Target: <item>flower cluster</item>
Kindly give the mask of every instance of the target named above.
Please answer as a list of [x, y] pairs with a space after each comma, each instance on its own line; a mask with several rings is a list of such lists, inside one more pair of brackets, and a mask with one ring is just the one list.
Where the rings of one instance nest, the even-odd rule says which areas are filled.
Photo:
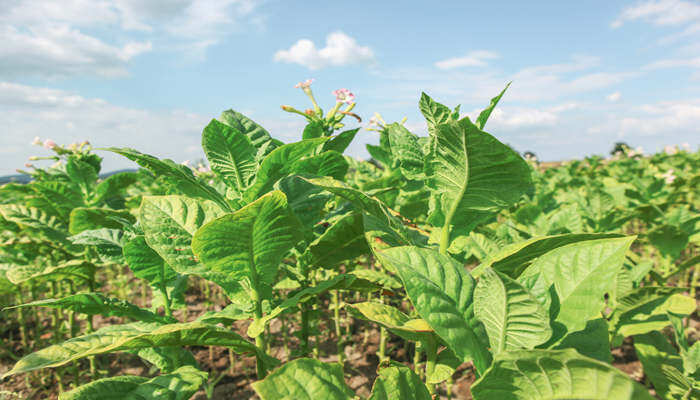
[[666, 183], [667, 184], [672, 184], [675, 180], [677, 178], [674, 174], [674, 170], [673, 169], [669, 169], [664, 173], [660, 175], [661, 179], [662, 177]]
[[342, 88], [334, 91], [331, 93], [336, 97], [336, 101], [339, 103], [344, 103], [349, 104], [353, 103], [355, 99], [355, 95], [347, 89], [346, 88]]

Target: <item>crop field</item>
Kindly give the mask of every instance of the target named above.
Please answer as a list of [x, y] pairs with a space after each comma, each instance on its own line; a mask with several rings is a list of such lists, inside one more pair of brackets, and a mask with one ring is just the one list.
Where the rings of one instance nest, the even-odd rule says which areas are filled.
[[[376, 113], [368, 127], [380, 141], [366, 147], [373, 159], [365, 162], [343, 154], [360, 129], [344, 129], [348, 119], [357, 119], [353, 93], [338, 89], [334, 107], [324, 112], [315, 101], [309, 80], [296, 85], [311, 99], [311, 109], [281, 108], [309, 122], [294, 143], [283, 143], [245, 115], [228, 109], [202, 129], [202, 147], [207, 160], [193, 167], [128, 148], [94, 148], [87, 142], [67, 146], [36, 138], [46, 153], [27, 166], [31, 182], [0, 185], [0, 399], [383, 399], [616, 399], [700, 399], [700, 322], [697, 311], [700, 251], [700, 152], [681, 146], [648, 156], [619, 143], [612, 156], [545, 164], [500, 142], [498, 131], [489, 131], [488, 119], [507, 87], [473, 120], [423, 94], [417, 103], [428, 127], [428, 136], [416, 136], [401, 122], [389, 123]], [[102, 158], [109, 151], [133, 161], [135, 170], [100, 178]]]

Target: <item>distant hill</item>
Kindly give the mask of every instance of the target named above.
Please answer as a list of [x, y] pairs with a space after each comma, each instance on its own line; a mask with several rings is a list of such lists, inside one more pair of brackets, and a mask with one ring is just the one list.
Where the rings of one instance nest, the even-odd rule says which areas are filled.
[[[12, 182], [17, 183], [27, 183], [31, 181], [31, 177], [21, 174], [16, 174], [14, 175], [0, 176], [0, 185]], [[123, 172], [137, 172], [137, 169], [121, 169], [123, 170], [118, 170], [104, 173], [100, 174], [100, 178], [104, 179], [112, 175]]]

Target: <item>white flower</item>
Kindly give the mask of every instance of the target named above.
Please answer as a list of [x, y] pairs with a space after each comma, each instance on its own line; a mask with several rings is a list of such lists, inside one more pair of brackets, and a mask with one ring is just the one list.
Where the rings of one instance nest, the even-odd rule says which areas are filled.
[[690, 147], [689, 143], [685, 142], [686, 143], [682, 143], [681, 146], [685, 151], [690, 151]]
[[42, 141], [41, 141], [40, 137], [36, 136], [31, 143], [32, 145], [36, 146], [40, 146], [42, 145]]
[[668, 155], [674, 155], [678, 152], [678, 148], [675, 146], [668, 145], [664, 147], [664, 152]]
[[44, 147], [48, 149], [53, 149], [58, 146], [57, 145], [54, 141], [50, 139], [46, 139], [43, 144]]
[[355, 95], [347, 89], [345, 88], [344, 88], [336, 90], [331, 93], [336, 96], [336, 101], [338, 102], [350, 104], [351, 103], [355, 100]]
[[312, 83], [313, 83], [314, 79], [312, 78], [310, 78], [305, 81], [297, 83], [294, 87], [295, 88], [300, 88], [302, 89], [309, 88]]
[[182, 162], [181, 165], [186, 166], [190, 167], [189, 166], [190, 164], [190, 160], [186, 160]]

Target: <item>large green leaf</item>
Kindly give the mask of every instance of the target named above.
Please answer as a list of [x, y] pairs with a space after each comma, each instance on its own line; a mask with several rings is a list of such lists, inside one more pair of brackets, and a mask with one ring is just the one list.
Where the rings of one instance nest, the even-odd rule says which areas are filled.
[[306, 264], [329, 269], [334, 267], [346, 260], [352, 259], [363, 254], [370, 252], [365, 239], [362, 214], [353, 212], [345, 215], [337, 220], [321, 235], [309, 244], [302, 256]]
[[547, 347], [555, 349], [566, 349], [570, 348], [574, 349], [584, 356], [590, 357], [603, 362], [610, 363], [612, 359], [608, 328], [608, 323], [603, 317], [587, 321], [585, 329], [579, 331], [567, 333], [564, 337]]
[[72, 260], [61, 264], [49, 266], [41, 265], [24, 265], [15, 267], [7, 271], [6, 275], [8, 280], [15, 284], [18, 284], [30, 281], [35, 281], [39, 282], [66, 279], [79, 282], [86, 282], [94, 279], [95, 270], [95, 266], [92, 264], [83, 260]]
[[71, 181], [77, 185], [81, 190], [85, 199], [88, 199], [91, 194], [98, 178], [98, 171], [88, 162], [81, 160], [74, 156], [69, 156], [65, 166], [66, 172]]
[[141, 308], [124, 300], [109, 298], [99, 293], [82, 293], [72, 295], [58, 299], [44, 299], [7, 308], [6, 309], [37, 306], [44, 307], [57, 308], [70, 310], [82, 314], [125, 317], [145, 322], [155, 322], [163, 324], [177, 322], [173, 318], [165, 317], [155, 314], [152, 312]]
[[108, 201], [112, 198], [117, 196], [125, 189], [129, 186], [138, 181], [139, 175], [133, 172], [122, 172], [111, 175], [106, 178], [96, 186], [91, 204], [97, 205], [104, 201]]
[[139, 221], [144, 231], [146, 243], [177, 273], [187, 275], [191, 274], [200, 276], [218, 284], [226, 291], [231, 291], [236, 284], [228, 274], [213, 271], [195, 258], [191, 245], [193, 236], [200, 227], [225, 213], [214, 203], [181, 196], [148, 196], [143, 198], [139, 214]]
[[101, 259], [106, 262], [123, 263], [123, 247], [125, 244], [124, 232], [117, 229], [102, 228], [93, 230], [85, 230], [78, 234], [67, 238], [74, 244], [94, 246]]
[[202, 147], [209, 161], [211, 169], [216, 173], [240, 196], [250, 184], [258, 167], [256, 156], [257, 150], [247, 135], [232, 127], [213, 119], [204, 129], [202, 136]]
[[199, 322], [179, 323], [166, 325], [139, 322], [130, 324], [108, 326], [92, 333], [70, 339], [62, 343], [53, 345], [25, 356], [16, 363], [12, 370], [6, 373], [3, 378], [8, 376], [44, 368], [57, 367], [78, 359], [99, 354], [153, 347], [182, 346], [226, 346], [237, 352], [259, 354], [259, 350], [254, 345], [229, 329], [220, 328], [216, 326]]
[[144, 236], [139, 235], [129, 240], [123, 248], [123, 252], [125, 260], [135, 277], [146, 280], [151, 284], [157, 286], [170, 283], [179, 277], [179, 274], [168, 265], [159, 254], [147, 245]]
[[397, 272], [404, 284], [407, 293], [418, 313], [463, 361], [472, 360], [478, 372], [483, 372], [490, 362], [490, 356], [477, 337], [470, 321], [469, 309], [473, 301], [474, 280], [462, 266], [453, 259], [434, 250], [408, 246], [387, 249], [376, 253], [383, 265], [389, 265]]
[[150, 155], [142, 153], [132, 149], [126, 148], [105, 148], [104, 150], [110, 151], [121, 155], [152, 171], [158, 177], [165, 176], [172, 180], [180, 192], [189, 196], [213, 201], [225, 210], [232, 209], [223, 196], [212, 187], [198, 180], [194, 175], [191, 169], [183, 165], [178, 164], [168, 159], [162, 160]]
[[564, 234], [560, 235], [548, 236], [534, 238], [521, 242], [511, 244], [488, 256], [487, 260], [471, 273], [477, 278], [483, 268], [490, 267], [513, 278], [518, 277], [522, 271], [536, 259], [542, 255], [557, 248], [570, 244], [590, 240], [620, 237], [623, 235], [615, 234]]
[[285, 364], [268, 375], [264, 380], [252, 383], [253, 388], [262, 400], [315, 400], [319, 399], [330, 400], [348, 400], [353, 398], [354, 394], [347, 386], [344, 380], [342, 367], [336, 363], [332, 364], [324, 363], [314, 359], [300, 358]]
[[402, 124], [394, 123], [387, 126], [389, 140], [393, 157], [397, 161], [402, 174], [409, 179], [420, 179], [424, 177], [424, 157], [422, 149], [418, 142], [418, 137], [409, 131]]
[[305, 157], [294, 162], [288, 170], [288, 174], [297, 174], [311, 176], [327, 176], [342, 180], [345, 176], [348, 170], [349, 165], [345, 158], [341, 153], [334, 151], [324, 151], [323, 153], [316, 155]]
[[75, 186], [67, 182], [55, 181], [37, 181], [30, 185], [35, 192], [37, 196], [28, 200], [27, 205], [31, 207], [35, 207], [51, 213], [59, 217], [66, 222], [70, 213], [73, 208], [79, 207], [84, 205], [82, 196]]
[[410, 369], [402, 364], [392, 363], [389, 367], [379, 368], [377, 377], [372, 388], [372, 393], [368, 400], [392, 400], [396, 399], [409, 400], [431, 400], [432, 398], [427, 388], [418, 375], [417, 375]]
[[[555, 304], [559, 310], [552, 310], [557, 322], [564, 326], [569, 333], [584, 329], [587, 321], [598, 316], [605, 306], [605, 295], [612, 292], [616, 283], [615, 278], [623, 263], [625, 254], [636, 237], [628, 237], [601, 239], [575, 243], [557, 248], [539, 257], [524, 271], [519, 280], [533, 279], [541, 283], [534, 285], [546, 293], [550, 293], [552, 286], [557, 298]], [[529, 285], [536, 297], [541, 298], [540, 294]]]
[[258, 149], [257, 160], [259, 161], [278, 146], [276, 142], [264, 128], [242, 114], [234, 110], [230, 109], [223, 112], [219, 118], [220, 121], [229, 126], [246, 135], [252, 144]]
[[344, 152], [350, 144], [356, 135], [360, 128], [356, 128], [350, 130], [344, 131], [332, 137], [324, 144], [323, 151], [336, 151], [340, 153]]
[[680, 294], [688, 289], [673, 287], [665, 287], [645, 286], [634, 290], [618, 300], [617, 306], [613, 312], [611, 319], [615, 332], [625, 337], [634, 335], [638, 335], [662, 329], [670, 324], [666, 313], [670, 312], [687, 316], [696, 310], [696, 303], [693, 298]]
[[442, 226], [447, 220], [460, 232], [469, 231], [476, 221], [483, 218], [485, 213], [496, 212], [516, 202], [523, 194], [532, 192], [531, 169], [518, 153], [489, 134], [482, 131], [467, 118], [459, 121], [438, 125], [435, 131], [435, 147], [426, 164], [426, 172], [429, 184], [436, 198], [435, 208], [430, 217], [434, 225]]
[[296, 244], [300, 237], [300, 229], [298, 222], [290, 212], [285, 195], [280, 191], [273, 191], [233, 213], [225, 215], [206, 224], [196, 232], [192, 241], [192, 249], [208, 270], [221, 274], [225, 274], [235, 280], [248, 279], [255, 289], [261, 290], [260, 284], [271, 285], [277, 274], [279, 265], [284, 255]]
[[272, 190], [275, 183], [284, 177], [292, 173], [294, 163], [304, 157], [317, 155], [321, 147], [328, 139], [326, 136], [321, 138], [308, 139], [293, 143], [286, 144], [275, 149], [262, 160], [255, 179], [251, 186], [247, 189], [243, 197], [245, 201], [249, 202], [253, 201], [262, 195]]
[[432, 334], [432, 328], [422, 319], [411, 318], [400, 310], [392, 306], [377, 302], [361, 302], [348, 305], [348, 309], [354, 314], [359, 317], [376, 323], [386, 328], [398, 336], [411, 341], [420, 341], [424, 340]]
[[431, 135], [434, 135], [437, 126], [447, 123], [452, 120], [452, 111], [447, 107], [435, 101], [425, 93], [422, 93], [419, 102], [419, 109], [427, 121], [428, 129]]
[[662, 366], [670, 366], [682, 371], [683, 366], [683, 362], [676, 349], [671, 345], [666, 337], [660, 332], [656, 331], [652, 331], [645, 334], [634, 336], [634, 346], [637, 356], [642, 364], [644, 373], [652, 383], [656, 392], [663, 398], [669, 398], [668, 393], [672, 384], [662, 370]]
[[122, 224], [116, 219], [122, 219], [133, 223], [136, 219], [126, 210], [115, 210], [107, 208], [99, 208], [93, 207], [89, 208], [83, 207], [79, 207], [72, 210], [70, 215], [69, 231], [73, 236], [87, 230], [95, 230], [103, 228], [114, 229], [118, 229], [122, 228]]
[[582, 356], [574, 350], [525, 350], [502, 353], [496, 357], [491, 367], [470, 389], [475, 400], [552, 400], [575, 399], [598, 400], [654, 400], [644, 387], [633, 381], [623, 372], [608, 364]]
[[523, 349], [531, 349], [538, 345], [547, 341], [551, 335], [548, 310], [524, 287], [514, 280], [505, 275], [499, 274], [491, 269], [487, 269], [480, 277], [474, 292], [474, 308], [476, 317], [483, 322], [489, 338], [492, 353], [497, 354], [503, 351], [507, 351]]
[[35, 232], [45, 239], [56, 241], [61, 243], [66, 242], [67, 234], [67, 226], [54, 217], [47, 214], [39, 209], [31, 207], [27, 207], [20, 205], [9, 204], [5, 205], [0, 205], [0, 215], [7, 220], [15, 223], [22, 227], [27, 228]]
[[59, 395], [59, 400], [90, 400], [94, 399], [109, 400], [139, 400], [154, 399], [187, 400], [196, 392], [207, 379], [207, 372], [201, 371], [191, 366], [184, 366], [168, 374], [158, 376], [150, 379], [138, 376], [122, 376], [100, 379]]

